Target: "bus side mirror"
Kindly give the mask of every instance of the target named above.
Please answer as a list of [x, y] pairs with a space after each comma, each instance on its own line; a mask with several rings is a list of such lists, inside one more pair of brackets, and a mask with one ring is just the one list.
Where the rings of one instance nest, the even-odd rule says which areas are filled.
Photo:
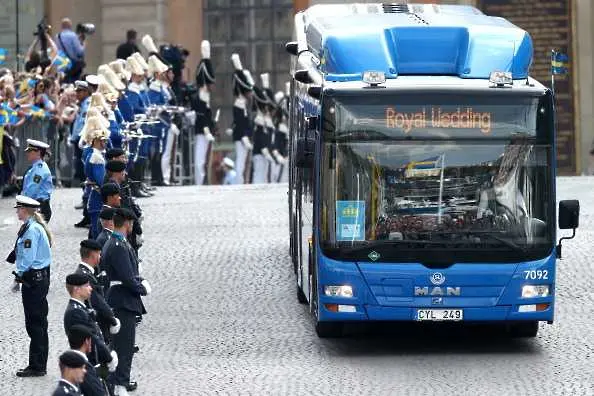
[[580, 209], [578, 200], [564, 200], [559, 202], [559, 215], [558, 220], [560, 229], [573, 229], [572, 237], [564, 237], [560, 238], [559, 242], [556, 249], [557, 258], [561, 258], [562, 246], [562, 241], [564, 240], [573, 239], [575, 236], [576, 229], [579, 225], [579, 209]]
[[560, 229], [574, 229], [578, 228], [579, 224], [579, 212], [580, 208], [578, 200], [564, 200], [559, 202], [559, 218], [558, 220]]
[[315, 147], [315, 139], [308, 137], [300, 137], [297, 139], [295, 165], [299, 168], [309, 169], [313, 168], [314, 157]]

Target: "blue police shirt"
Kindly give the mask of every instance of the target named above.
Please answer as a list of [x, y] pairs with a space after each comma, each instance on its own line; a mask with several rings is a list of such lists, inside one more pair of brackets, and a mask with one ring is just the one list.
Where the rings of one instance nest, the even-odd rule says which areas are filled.
[[87, 97], [81, 104], [77, 116], [75, 120], [72, 128], [71, 141], [74, 142], [80, 138], [80, 134], [83, 128], [86, 119], [86, 115], [90, 102], [90, 97]]
[[43, 227], [32, 218], [30, 218], [26, 221], [28, 227], [24, 234], [17, 240], [16, 247], [16, 271], [21, 277], [25, 271], [32, 269], [42, 269], [51, 265], [51, 251], [48, 237]]
[[43, 160], [39, 159], [33, 163], [31, 167], [25, 174], [23, 180], [23, 185], [22, 194], [30, 198], [37, 200], [49, 200], [54, 189], [51, 171], [48, 166]]

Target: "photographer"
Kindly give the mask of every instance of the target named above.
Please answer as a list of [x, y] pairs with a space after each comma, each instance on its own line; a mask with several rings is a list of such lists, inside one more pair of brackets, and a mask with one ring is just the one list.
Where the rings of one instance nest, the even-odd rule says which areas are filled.
[[[58, 53], [58, 49], [55, 43], [51, 38], [48, 27], [45, 24], [39, 23], [37, 32], [34, 33], [35, 39], [29, 48], [25, 57], [25, 70], [27, 73], [35, 71], [39, 66], [42, 69], [38, 73], [42, 73], [45, 68], [50, 65], [51, 61]], [[36, 50], [37, 44], [40, 44], [40, 51]]]
[[76, 33], [72, 30], [72, 21], [68, 18], [64, 18], [61, 23], [62, 31], [57, 35], [56, 40], [59, 49], [69, 58], [72, 63], [71, 67], [67, 73], [64, 80], [65, 83], [73, 83], [80, 79], [85, 66], [84, 55], [85, 57], [85, 37], [84, 32]]

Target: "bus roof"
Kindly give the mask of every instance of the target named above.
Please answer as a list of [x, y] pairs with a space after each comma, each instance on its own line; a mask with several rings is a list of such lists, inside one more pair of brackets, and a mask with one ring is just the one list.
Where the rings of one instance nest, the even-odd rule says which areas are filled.
[[319, 71], [324, 74], [326, 80], [339, 81], [360, 80], [363, 72], [368, 70], [383, 71], [387, 78], [395, 78], [399, 75], [450, 75], [466, 78], [487, 79], [494, 70], [511, 72], [514, 79], [523, 79], [527, 78], [533, 54], [533, 43], [528, 33], [502, 18], [488, 16], [471, 6], [422, 4], [378, 4], [338, 4], [316, 5], [297, 15], [304, 22], [295, 26], [304, 28], [304, 32], [298, 32], [297, 37], [306, 37], [308, 49], [319, 59]]

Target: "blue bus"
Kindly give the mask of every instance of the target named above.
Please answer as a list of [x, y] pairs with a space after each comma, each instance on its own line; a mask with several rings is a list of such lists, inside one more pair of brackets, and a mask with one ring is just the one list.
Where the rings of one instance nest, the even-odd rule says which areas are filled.
[[[291, 251], [299, 303], [309, 304], [318, 337], [341, 336], [346, 323], [357, 321], [433, 321], [494, 322], [503, 324], [513, 337], [536, 337], [540, 322], [553, 323], [554, 314], [556, 263], [561, 254], [561, 240], [573, 238], [579, 219], [579, 201], [560, 201], [558, 217], [556, 202], [555, 112], [553, 92], [529, 76], [534, 46], [528, 33], [502, 18], [486, 16], [474, 7], [449, 5], [335, 4], [313, 6], [295, 15], [295, 40], [285, 45], [291, 56], [289, 213]], [[573, 230], [573, 235], [556, 240], [557, 223], [560, 229]]]

